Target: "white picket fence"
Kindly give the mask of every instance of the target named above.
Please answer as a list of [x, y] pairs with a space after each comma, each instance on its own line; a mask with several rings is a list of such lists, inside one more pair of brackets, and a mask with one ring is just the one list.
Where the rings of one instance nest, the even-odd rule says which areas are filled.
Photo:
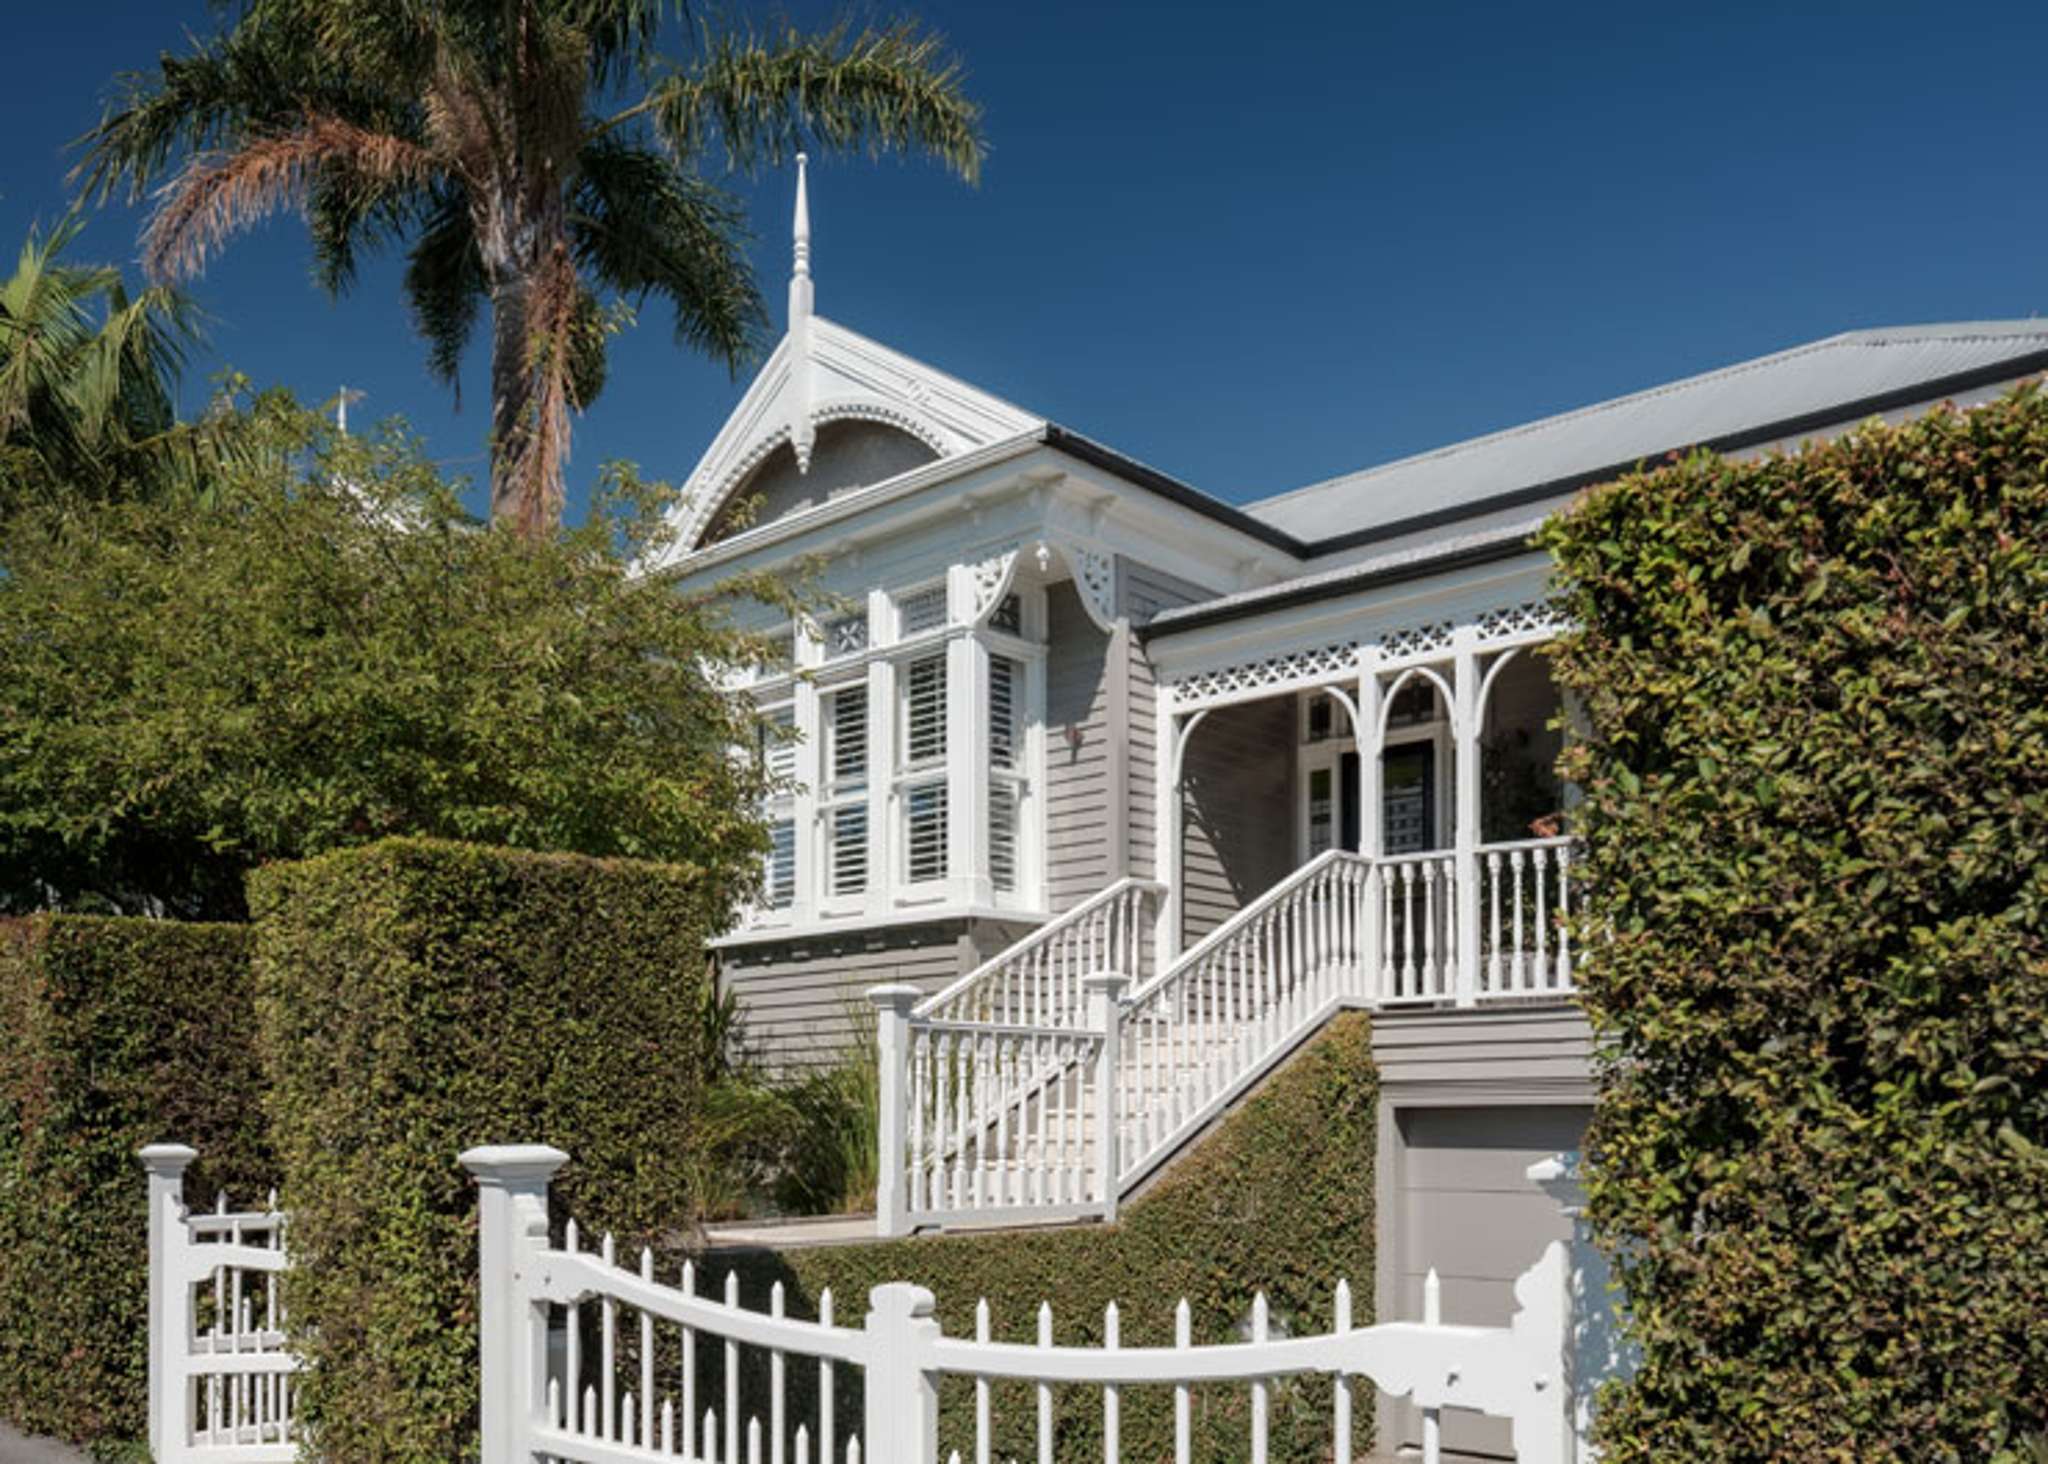
[[[765, 1312], [743, 1308], [733, 1273], [716, 1298], [700, 1294], [688, 1263], [672, 1286], [657, 1279], [651, 1253], [623, 1265], [610, 1236], [586, 1250], [572, 1221], [559, 1246], [549, 1240], [548, 1184], [568, 1156], [545, 1146], [475, 1148], [460, 1157], [478, 1181], [482, 1464], [940, 1464], [939, 1385], [946, 1376], [971, 1379], [976, 1404], [969, 1447], [974, 1464], [992, 1464], [994, 1388], [1007, 1382], [1031, 1389], [1037, 1464], [1059, 1461], [1054, 1389], [1098, 1391], [1104, 1464], [1121, 1464], [1121, 1410], [1129, 1388], [1172, 1390], [1175, 1464], [1191, 1462], [1195, 1389], [1242, 1388], [1247, 1401], [1245, 1445], [1228, 1457], [1266, 1464], [1276, 1381], [1308, 1374], [1330, 1378], [1329, 1458], [1350, 1461], [1361, 1429], [1354, 1380], [1362, 1379], [1423, 1409], [1425, 1464], [1437, 1464], [1441, 1410], [1468, 1409], [1509, 1419], [1519, 1464], [1578, 1464], [1591, 1389], [1613, 1364], [1588, 1344], [1611, 1345], [1585, 1271], [1586, 1245], [1553, 1243], [1514, 1286], [1518, 1311], [1505, 1328], [1443, 1325], [1431, 1272], [1422, 1319], [1353, 1328], [1349, 1285], [1338, 1284], [1329, 1332], [1305, 1337], [1275, 1334], [1263, 1294], [1253, 1298], [1248, 1341], [1194, 1346], [1187, 1302], [1178, 1305], [1174, 1347], [1122, 1347], [1117, 1306], [1105, 1310], [1100, 1347], [1055, 1346], [1051, 1310], [1040, 1307], [1034, 1343], [994, 1341], [987, 1301], [979, 1303], [974, 1338], [945, 1336], [930, 1291], [900, 1282], [873, 1288], [859, 1327], [837, 1325], [831, 1293], [819, 1296], [817, 1320], [789, 1317], [779, 1284]], [[157, 1464], [263, 1464], [296, 1458], [292, 1403], [298, 1360], [286, 1349], [277, 1284], [286, 1262], [286, 1216], [278, 1211], [188, 1213], [181, 1192], [193, 1149], [161, 1144], [142, 1150], [150, 1198], [150, 1445]], [[1565, 1202], [1576, 1156], [1561, 1156], [1530, 1171]], [[837, 1416], [838, 1382], [857, 1369], [864, 1394], [857, 1415]], [[814, 1385], [792, 1397], [791, 1368], [814, 1369]]]
[[[623, 1265], [608, 1237], [592, 1252], [571, 1231], [559, 1247], [548, 1239], [548, 1186], [566, 1154], [540, 1145], [478, 1148], [461, 1156], [481, 1188], [483, 1464], [616, 1464], [684, 1460], [701, 1464], [939, 1464], [938, 1385], [947, 1375], [972, 1379], [977, 1401], [971, 1449], [976, 1464], [990, 1464], [992, 1386], [1008, 1380], [1036, 1389], [1036, 1458], [1055, 1461], [1053, 1388], [1078, 1385], [1100, 1390], [1103, 1460], [1119, 1464], [1122, 1391], [1145, 1386], [1174, 1390], [1176, 1464], [1190, 1461], [1192, 1388], [1242, 1385], [1249, 1398], [1244, 1460], [1266, 1464], [1274, 1381], [1318, 1373], [1333, 1378], [1331, 1457], [1353, 1458], [1353, 1379], [1363, 1377], [1423, 1408], [1430, 1445], [1437, 1413], [1450, 1406], [1510, 1419], [1520, 1464], [1565, 1464], [1575, 1458], [1570, 1384], [1571, 1311], [1568, 1249], [1555, 1242], [1515, 1285], [1518, 1313], [1506, 1328], [1450, 1326], [1433, 1318], [1351, 1329], [1344, 1289], [1329, 1333], [1299, 1338], [1269, 1335], [1264, 1296], [1254, 1299], [1251, 1339], [1239, 1344], [1191, 1346], [1185, 1303], [1179, 1311], [1179, 1346], [1129, 1349], [1116, 1344], [1116, 1309], [1106, 1314], [1104, 1346], [1053, 1346], [1050, 1313], [1040, 1311], [1037, 1344], [991, 1341], [985, 1302], [974, 1339], [943, 1335], [930, 1291], [903, 1282], [874, 1287], [858, 1328], [835, 1324], [830, 1296], [820, 1297], [817, 1321], [786, 1316], [779, 1286], [765, 1312], [743, 1309], [731, 1276], [720, 1300], [699, 1295], [687, 1266], [674, 1286], [656, 1280], [651, 1255]], [[742, 1354], [750, 1349], [767, 1359], [767, 1408], [742, 1414]], [[865, 1398], [857, 1428], [835, 1417], [835, 1370], [859, 1369]], [[704, 1348], [723, 1349], [722, 1397], [699, 1397], [697, 1359]], [[792, 1416], [790, 1368], [816, 1368], [817, 1386], [805, 1418]], [[592, 1308], [599, 1340], [594, 1358], [582, 1350]]]
[[185, 1170], [198, 1155], [184, 1145], [160, 1144], [140, 1150], [148, 1187], [149, 1325], [148, 1433], [154, 1464], [266, 1464], [295, 1460], [294, 1395], [299, 1359], [286, 1348], [279, 1283], [286, 1264], [286, 1215], [276, 1208], [274, 1193], [261, 1211], [231, 1211], [223, 1194], [212, 1213], [188, 1211], [183, 1198]]

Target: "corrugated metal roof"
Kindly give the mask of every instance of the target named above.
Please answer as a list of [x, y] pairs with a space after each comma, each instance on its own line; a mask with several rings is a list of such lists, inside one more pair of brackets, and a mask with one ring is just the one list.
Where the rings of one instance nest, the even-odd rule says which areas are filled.
[[2014, 376], [2048, 364], [2025, 359], [2048, 355], [2048, 320], [1943, 324], [1855, 331], [1246, 504], [1247, 513], [1313, 545], [1532, 487], [1635, 462], [1779, 423], [1794, 422], [1952, 378], [2012, 364]]

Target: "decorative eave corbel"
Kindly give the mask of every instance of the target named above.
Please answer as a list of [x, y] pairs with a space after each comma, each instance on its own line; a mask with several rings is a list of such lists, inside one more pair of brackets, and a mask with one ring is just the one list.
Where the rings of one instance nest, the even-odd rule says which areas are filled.
[[975, 628], [983, 625], [1014, 583], [1020, 549], [1013, 542], [986, 558], [968, 565], [972, 599], [969, 621]]
[[1051, 556], [1056, 551], [1067, 565], [1082, 606], [1092, 622], [1106, 634], [1114, 634], [1117, 622], [1115, 559], [1109, 552], [1066, 539], [1040, 540], [1035, 552], [1041, 573], [1049, 573]]

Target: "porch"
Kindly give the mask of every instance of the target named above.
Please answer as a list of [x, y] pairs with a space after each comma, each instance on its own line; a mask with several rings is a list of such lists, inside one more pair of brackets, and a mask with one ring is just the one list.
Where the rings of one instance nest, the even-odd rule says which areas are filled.
[[1371, 641], [1322, 646], [1163, 680], [1157, 689], [1155, 871], [1118, 880], [933, 996], [903, 986], [874, 989], [882, 1076], [880, 1230], [887, 1235], [929, 1226], [1115, 1217], [1119, 1202], [1340, 1009], [1562, 1005], [1573, 993], [1566, 794], [1553, 777], [1561, 705], [1537, 648], [1558, 629], [1547, 607], [1534, 601]]
[[1549, 608], [1531, 602], [1351, 643], [1313, 647], [1193, 671], [1160, 686], [1157, 727], [1159, 903], [1153, 935], [1161, 970], [1231, 929], [1243, 913], [1304, 878], [1310, 866], [1332, 854], [1324, 880], [1357, 885], [1355, 995], [1373, 1006], [1565, 999], [1572, 990], [1573, 953], [1563, 918], [1569, 912], [1572, 845], [1564, 830], [1572, 794], [1555, 775], [1564, 706], [1540, 649], [1558, 630]]

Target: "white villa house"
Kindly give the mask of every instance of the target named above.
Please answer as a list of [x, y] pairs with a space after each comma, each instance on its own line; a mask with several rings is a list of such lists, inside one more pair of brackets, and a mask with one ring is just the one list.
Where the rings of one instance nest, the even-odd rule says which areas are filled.
[[[1565, 713], [1538, 650], [1561, 629], [1532, 531], [1582, 488], [1696, 445], [1744, 457], [1995, 394], [2048, 366], [2048, 321], [1859, 330], [1246, 504], [1230, 504], [815, 313], [801, 171], [787, 333], [695, 469], [674, 565], [690, 588], [809, 561], [844, 609], [815, 624], [744, 623], [788, 638], [790, 667], [744, 689], [796, 735], [768, 752], [793, 789], [776, 803], [765, 899], [716, 948], [754, 1036], [783, 1065], [833, 1057], [859, 1021], [877, 1022], [884, 1072], [882, 1231], [1107, 1215], [1339, 1009], [1370, 1009], [1381, 1085], [1377, 1315], [1419, 1317], [1423, 1276], [1440, 1271], [1446, 1321], [1502, 1325], [1511, 1281], [1568, 1222], [1524, 1174], [1530, 1162], [1576, 1146], [1591, 1105], [1590, 1033], [1573, 997], [1576, 953], [1557, 921], [1571, 897], [1570, 794], [1551, 773]], [[1476, 1416], [1447, 1445], [1483, 1452], [1503, 1447]]]

